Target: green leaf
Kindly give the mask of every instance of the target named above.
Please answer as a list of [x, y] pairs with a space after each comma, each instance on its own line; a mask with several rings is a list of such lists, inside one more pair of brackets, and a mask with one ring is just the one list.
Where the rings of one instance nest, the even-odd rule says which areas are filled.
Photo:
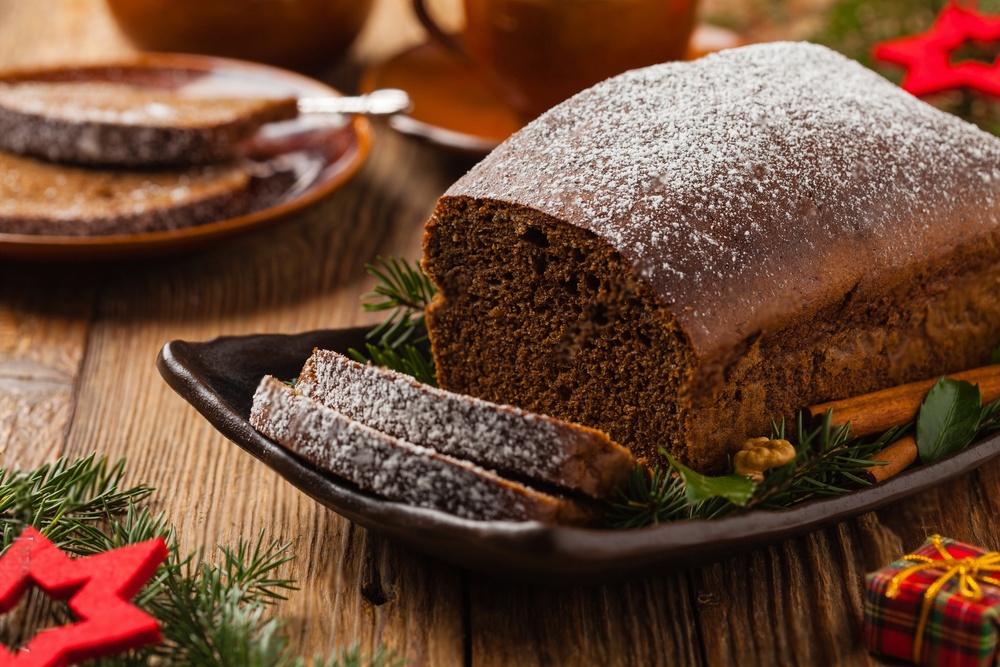
[[916, 438], [921, 463], [926, 463], [944, 458], [967, 447], [975, 437], [981, 414], [981, 396], [979, 388], [967, 382], [952, 380], [942, 377], [929, 391], [919, 411]]
[[991, 359], [990, 364], [1000, 364], [1000, 345], [992, 350], [991, 355]]
[[687, 501], [691, 504], [697, 504], [713, 498], [722, 498], [729, 501], [738, 506], [744, 506], [752, 498], [756, 484], [746, 476], [732, 474], [724, 476], [712, 477], [701, 474], [679, 463], [668, 454], [667, 457], [672, 467], [680, 474], [685, 484], [685, 494]]

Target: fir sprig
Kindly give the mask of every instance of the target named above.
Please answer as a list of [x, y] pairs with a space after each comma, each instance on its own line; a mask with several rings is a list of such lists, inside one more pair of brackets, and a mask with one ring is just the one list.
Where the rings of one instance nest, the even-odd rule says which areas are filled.
[[[270, 608], [296, 586], [292, 580], [277, 575], [277, 571], [292, 559], [287, 545], [266, 541], [262, 533], [254, 540], [239, 539], [234, 548], [222, 547], [219, 562], [206, 560], [202, 553], [182, 555], [178, 547], [174, 528], [163, 515], [154, 515], [136, 503], [148, 498], [153, 489], [142, 485], [123, 487], [124, 460], [110, 466], [105, 458], [92, 456], [72, 462], [62, 460], [27, 472], [0, 469], [0, 521], [3, 525], [2, 546], [5, 551], [26, 526], [34, 526], [66, 552], [84, 556], [162, 536], [168, 548], [168, 557], [133, 602], [160, 621], [164, 643], [91, 663], [103, 667], [174, 665], [276, 667], [384, 667], [402, 664], [395, 655], [380, 649], [370, 657], [363, 656], [357, 647], [342, 650], [330, 658], [317, 657], [310, 661], [293, 655], [283, 622], [270, 617]], [[27, 610], [19, 607], [19, 618], [31, 627], [0, 622], [0, 642], [12, 647], [35, 633], [35, 628], [74, 622], [65, 604], [57, 604], [40, 595], [30, 596]]]
[[[878, 464], [870, 458], [900, 438], [909, 427], [892, 428], [876, 438], [856, 438], [850, 432], [849, 424], [841, 427], [832, 426], [832, 411], [827, 411], [819, 425], [812, 429], [805, 427], [805, 413], [799, 412], [796, 421], [796, 459], [789, 465], [768, 471], [746, 508], [767, 509], [781, 509], [815, 498], [839, 495], [871, 484], [861, 474], [864, 470]], [[785, 422], [774, 424], [771, 437], [785, 439]]]
[[423, 312], [432, 300], [436, 291], [434, 285], [417, 264], [412, 264], [405, 259], [377, 257], [375, 264], [366, 264], [366, 269], [377, 281], [373, 291], [365, 295], [362, 306], [366, 312], [391, 311], [386, 319], [368, 333], [364, 352], [352, 348], [348, 352], [353, 359], [362, 363], [371, 363], [413, 376], [419, 381], [436, 386], [436, 378], [433, 360], [426, 349], [427, 333]]
[[[748, 490], [748, 478], [735, 475], [707, 477], [676, 463], [665, 450], [660, 450], [671, 464], [666, 472], [657, 467], [647, 470], [639, 466], [616, 500], [610, 503], [605, 514], [607, 525], [614, 528], [635, 528], [664, 522], [692, 518], [708, 519], [754, 509], [775, 510], [788, 508], [809, 500], [847, 493], [872, 484], [864, 470], [886, 462], [871, 460], [874, 456], [913, 430], [920, 462], [927, 463], [960, 451], [979, 438], [1000, 430], [1000, 398], [982, 406], [979, 388], [963, 381], [941, 378], [929, 391], [921, 404], [916, 422], [889, 429], [877, 437], [857, 438], [850, 431], [850, 423], [834, 427], [832, 411], [828, 411], [814, 428], [808, 428], [806, 412], [797, 414], [795, 434], [787, 437], [785, 421], [773, 422], [770, 438], [792, 440], [797, 454], [791, 463], [765, 472], [763, 480]], [[991, 356], [992, 363], [1000, 362], [1000, 347]]]
[[657, 467], [647, 470], [643, 465], [636, 465], [628, 482], [618, 493], [618, 499], [611, 501], [605, 519], [609, 526], [622, 529], [636, 528], [674, 521], [690, 516], [690, 507], [684, 496], [684, 486], [679, 477]]
[[[904, 434], [906, 429], [891, 429], [877, 438], [858, 438], [851, 435], [848, 427], [833, 427], [830, 412], [812, 429], [806, 427], [806, 414], [800, 413], [796, 420], [796, 433], [791, 438], [796, 447], [796, 459], [786, 466], [768, 471], [745, 503], [739, 504], [722, 497], [712, 497], [696, 503], [686, 501], [685, 484], [682, 476], [671, 468], [665, 471], [657, 466], [648, 471], [638, 468], [606, 513], [607, 526], [615, 528], [634, 528], [683, 519], [712, 519], [752, 509], [784, 509], [815, 498], [836, 495], [870, 485], [869, 481], [859, 474], [863, 469], [879, 464], [869, 459]], [[771, 437], [786, 439], [786, 429], [784, 421], [774, 423]]]
[[389, 319], [372, 332], [371, 336], [379, 336], [383, 330], [387, 339], [393, 339], [394, 334], [389, 333], [396, 323], [406, 320], [416, 311], [420, 313], [430, 304], [436, 291], [432, 282], [422, 271], [417, 263], [412, 264], [404, 258], [385, 258], [378, 256], [375, 264], [366, 264], [365, 269], [379, 281], [370, 293], [366, 294], [363, 308], [366, 312], [393, 311]]
[[152, 492], [151, 488], [140, 485], [121, 490], [124, 465], [123, 460], [110, 466], [106, 459], [92, 456], [69, 463], [63, 459], [28, 472], [16, 472], [0, 468], [0, 526], [2, 530], [2, 549], [6, 550], [24, 527], [32, 526], [40, 530], [54, 544], [67, 552], [79, 554], [92, 553], [88, 546], [93, 525], [125, 511], [135, 503], [145, 500]]
[[365, 348], [367, 355], [363, 354], [352, 348], [347, 353], [358, 363], [371, 363], [377, 366], [394, 370], [412, 376], [420, 382], [433, 386], [437, 386], [436, 376], [433, 361], [429, 355], [414, 345], [404, 345], [401, 350], [366, 343]]

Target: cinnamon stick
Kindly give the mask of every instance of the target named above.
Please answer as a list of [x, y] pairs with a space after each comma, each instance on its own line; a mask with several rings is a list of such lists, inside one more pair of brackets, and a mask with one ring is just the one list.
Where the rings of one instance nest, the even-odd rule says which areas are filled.
[[[892, 427], [903, 425], [916, 419], [920, 406], [930, 389], [938, 380], [934, 379], [906, 384], [877, 392], [825, 403], [807, 408], [813, 418], [823, 416], [828, 410], [833, 409], [832, 422], [833, 426], [841, 426], [850, 421], [851, 433], [857, 436], [865, 436], [881, 433]], [[962, 380], [979, 386], [984, 405], [1000, 397], [1000, 364], [947, 375], [949, 379]]]
[[871, 483], [878, 483], [892, 477], [906, 469], [916, 461], [918, 455], [918, 451], [915, 438], [911, 436], [905, 436], [887, 447], [871, 458], [872, 461], [885, 461], [886, 465], [874, 465], [866, 469], [863, 474]]

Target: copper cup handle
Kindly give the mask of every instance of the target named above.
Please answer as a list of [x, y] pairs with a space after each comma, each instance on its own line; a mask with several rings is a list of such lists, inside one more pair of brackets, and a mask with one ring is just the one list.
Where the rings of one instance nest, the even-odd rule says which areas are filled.
[[432, 39], [455, 55], [466, 61], [472, 61], [462, 41], [453, 34], [446, 31], [433, 19], [426, 5], [426, 0], [412, 0], [412, 6], [417, 17]]

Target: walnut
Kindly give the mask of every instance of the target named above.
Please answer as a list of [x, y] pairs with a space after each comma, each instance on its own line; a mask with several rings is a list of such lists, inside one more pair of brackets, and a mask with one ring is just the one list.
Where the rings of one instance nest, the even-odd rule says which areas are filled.
[[763, 471], [789, 464], [796, 458], [796, 452], [794, 447], [788, 440], [778, 439], [770, 439], [766, 437], [751, 438], [745, 442], [741, 451], [737, 452], [734, 457], [734, 466], [736, 474], [749, 476], [754, 482], [763, 482]]

